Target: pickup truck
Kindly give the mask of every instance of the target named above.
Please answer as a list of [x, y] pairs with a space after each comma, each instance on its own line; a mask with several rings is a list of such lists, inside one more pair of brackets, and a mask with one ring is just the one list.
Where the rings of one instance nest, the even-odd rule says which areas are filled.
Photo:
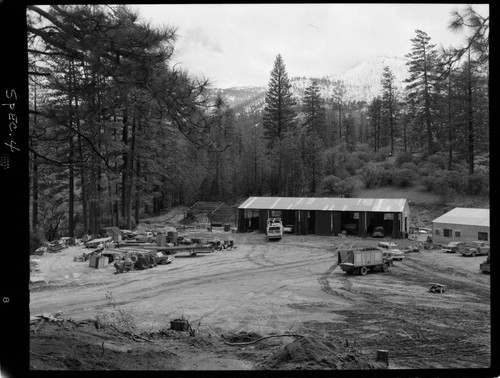
[[268, 239], [272, 240], [273, 239], [281, 239], [283, 235], [283, 227], [282, 223], [281, 218], [269, 218], [267, 222], [266, 234], [268, 238]]
[[474, 241], [466, 243], [463, 245], [459, 246], [458, 251], [460, 253], [464, 256], [471, 256], [473, 257], [477, 255], [488, 255], [490, 251], [490, 246], [483, 241]]

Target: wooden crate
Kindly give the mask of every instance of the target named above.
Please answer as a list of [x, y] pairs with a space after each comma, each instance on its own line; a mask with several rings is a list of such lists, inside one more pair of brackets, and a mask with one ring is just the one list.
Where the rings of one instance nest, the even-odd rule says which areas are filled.
[[103, 268], [109, 265], [109, 260], [108, 256], [102, 256], [97, 259], [98, 260], [96, 268]]

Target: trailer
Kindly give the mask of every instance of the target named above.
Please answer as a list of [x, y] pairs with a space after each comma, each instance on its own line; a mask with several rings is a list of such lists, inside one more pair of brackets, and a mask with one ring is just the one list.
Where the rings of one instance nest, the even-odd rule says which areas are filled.
[[342, 270], [349, 274], [353, 274], [366, 275], [370, 271], [377, 270], [379, 269], [385, 272], [388, 270], [390, 266], [393, 266], [393, 262], [391, 254], [378, 248], [370, 247], [365, 248], [359, 248], [343, 250], [338, 250], [338, 264]]

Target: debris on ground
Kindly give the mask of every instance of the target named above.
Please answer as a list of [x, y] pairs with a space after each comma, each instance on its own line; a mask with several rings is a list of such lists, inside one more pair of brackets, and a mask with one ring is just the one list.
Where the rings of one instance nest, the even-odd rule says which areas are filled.
[[48, 247], [47, 248], [49, 252], [54, 253], [52, 252], [57, 252], [67, 247], [63, 240], [58, 240], [50, 243], [48, 243]]
[[375, 360], [375, 356], [370, 356], [363, 353], [357, 348], [342, 340], [334, 340], [330, 338], [318, 338], [311, 336], [307, 336], [297, 339], [286, 345], [271, 356], [264, 364], [265, 367], [273, 369], [315, 369], [318, 365], [330, 369], [337, 369], [341, 370], [350, 369], [387, 369], [386, 365]]
[[43, 246], [41, 247], [40, 247], [33, 252], [33, 255], [41, 256], [44, 255], [47, 250], [47, 247]]
[[441, 293], [445, 292], [446, 286], [442, 284], [436, 283], [430, 283], [431, 286], [429, 291], [432, 293]]

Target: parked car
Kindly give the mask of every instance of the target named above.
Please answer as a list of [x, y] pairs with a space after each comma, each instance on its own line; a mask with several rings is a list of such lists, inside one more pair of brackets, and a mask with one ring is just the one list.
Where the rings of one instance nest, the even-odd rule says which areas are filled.
[[445, 246], [443, 247], [443, 251], [447, 253], [454, 253], [458, 252], [460, 246], [462, 246], [466, 244], [465, 242], [450, 242]]
[[383, 227], [375, 227], [373, 233], [372, 232], [372, 237], [384, 237], [385, 235], [385, 231]]
[[378, 245], [378, 247], [386, 249], [391, 249], [396, 247], [397, 245], [396, 243], [392, 242], [379, 242]]
[[399, 249], [390, 249], [387, 251], [391, 253], [394, 260], [398, 260], [401, 261], [404, 259], [405, 255], [405, 253]]
[[379, 242], [378, 245], [379, 248], [385, 251], [391, 256], [393, 260], [399, 260], [399, 261], [403, 260], [405, 256], [404, 252], [399, 249], [395, 248], [397, 244], [393, 242]]
[[459, 247], [458, 251], [463, 255], [466, 256], [471, 256], [473, 257], [477, 255], [487, 255], [490, 251], [490, 246], [483, 241], [473, 241], [465, 244]]

